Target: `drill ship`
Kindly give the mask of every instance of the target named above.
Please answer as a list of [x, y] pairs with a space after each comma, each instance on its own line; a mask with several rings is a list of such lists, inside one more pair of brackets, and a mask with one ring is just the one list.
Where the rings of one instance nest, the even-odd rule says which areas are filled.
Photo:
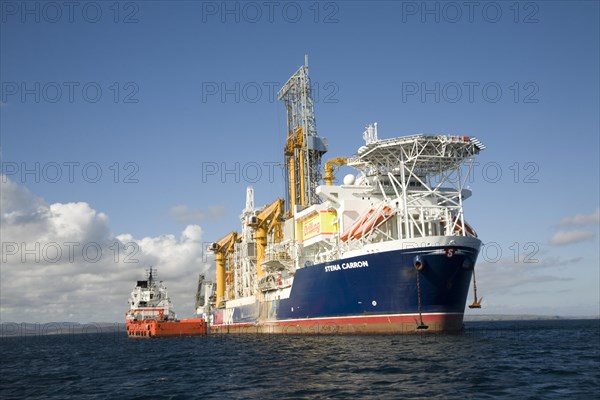
[[[284, 102], [287, 113], [287, 140], [284, 148], [286, 185], [284, 198], [262, 207], [255, 207], [253, 188], [247, 187], [246, 205], [241, 214], [241, 232], [234, 231], [208, 246], [215, 256], [216, 270], [216, 289], [213, 296], [208, 295], [212, 284], [207, 282], [205, 299], [199, 302], [197, 312], [208, 321], [210, 333], [281, 333], [296, 334], [445, 332], [461, 330], [471, 279], [474, 283], [475, 298], [470, 307], [479, 309], [474, 270], [481, 243], [472, 227], [465, 221], [462, 202], [472, 194], [465, 186], [475, 157], [485, 147], [476, 137], [422, 134], [382, 140], [378, 138], [377, 124], [368, 125], [363, 134], [364, 143], [351, 158], [339, 157], [326, 161], [323, 175], [321, 171], [321, 159], [327, 151], [327, 141], [317, 135], [307, 60], [278, 92], [278, 99]], [[342, 166], [353, 167], [357, 173], [345, 175], [341, 184], [334, 185], [334, 173]]]

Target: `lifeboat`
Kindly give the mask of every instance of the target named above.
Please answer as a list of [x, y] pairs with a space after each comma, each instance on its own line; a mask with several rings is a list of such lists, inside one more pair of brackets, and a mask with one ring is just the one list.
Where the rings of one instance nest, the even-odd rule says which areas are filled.
[[378, 211], [371, 209], [362, 217], [353, 224], [340, 236], [340, 239], [345, 242], [352, 239], [356, 239], [357, 240], [369, 233], [375, 228], [390, 218], [393, 215], [391, 207], [386, 206]]

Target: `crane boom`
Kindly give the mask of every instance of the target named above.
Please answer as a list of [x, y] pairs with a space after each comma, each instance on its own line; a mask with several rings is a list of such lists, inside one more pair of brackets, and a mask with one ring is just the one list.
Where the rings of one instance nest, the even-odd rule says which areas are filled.
[[215, 254], [216, 272], [216, 307], [220, 306], [224, 299], [225, 291], [226, 264], [227, 256], [233, 253], [235, 244], [238, 240], [238, 236], [237, 232], [233, 231], [218, 241], [211, 244], [209, 250]]
[[256, 216], [254, 221], [249, 225], [256, 230], [255, 238], [257, 247], [256, 258], [256, 274], [257, 279], [256, 282], [259, 282], [263, 274], [263, 272], [261, 264], [265, 257], [265, 252], [267, 244], [267, 238], [270, 233], [273, 232], [273, 238], [274, 242], [280, 242], [283, 237], [281, 222], [281, 219], [284, 214], [284, 199], [278, 199], [266, 207]]
[[330, 186], [333, 185], [334, 176], [333, 173], [336, 170], [347, 163], [347, 158], [343, 157], [338, 157], [325, 162], [325, 174], [324, 178], [326, 185]]

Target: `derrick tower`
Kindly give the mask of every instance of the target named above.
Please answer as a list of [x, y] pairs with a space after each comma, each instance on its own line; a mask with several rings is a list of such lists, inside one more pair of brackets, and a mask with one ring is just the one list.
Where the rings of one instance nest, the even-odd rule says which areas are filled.
[[292, 217], [297, 206], [304, 207], [320, 202], [315, 190], [321, 179], [321, 159], [323, 154], [327, 152], [327, 144], [325, 140], [317, 135], [314, 111], [314, 104], [308, 70], [308, 56], [305, 56], [305, 63], [289, 79], [278, 92], [278, 99], [285, 103], [287, 118], [287, 140], [284, 150], [286, 178], [286, 217]]

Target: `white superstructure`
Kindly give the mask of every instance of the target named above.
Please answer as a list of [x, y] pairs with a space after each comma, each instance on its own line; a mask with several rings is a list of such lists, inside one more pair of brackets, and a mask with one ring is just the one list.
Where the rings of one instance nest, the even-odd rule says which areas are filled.
[[162, 281], [156, 282], [156, 270], [149, 269], [147, 279], [143, 281], [137, 281], [137, 284], [131, 293], [129, 301], [129, 310], [126, 314], [126, 320], [141, 320], [154, 319], [163, 321], [170, 320], [176, 320], [177, 316], [173, 310], [171, 301], [168, 295], [167, 288], [163, 285]]

